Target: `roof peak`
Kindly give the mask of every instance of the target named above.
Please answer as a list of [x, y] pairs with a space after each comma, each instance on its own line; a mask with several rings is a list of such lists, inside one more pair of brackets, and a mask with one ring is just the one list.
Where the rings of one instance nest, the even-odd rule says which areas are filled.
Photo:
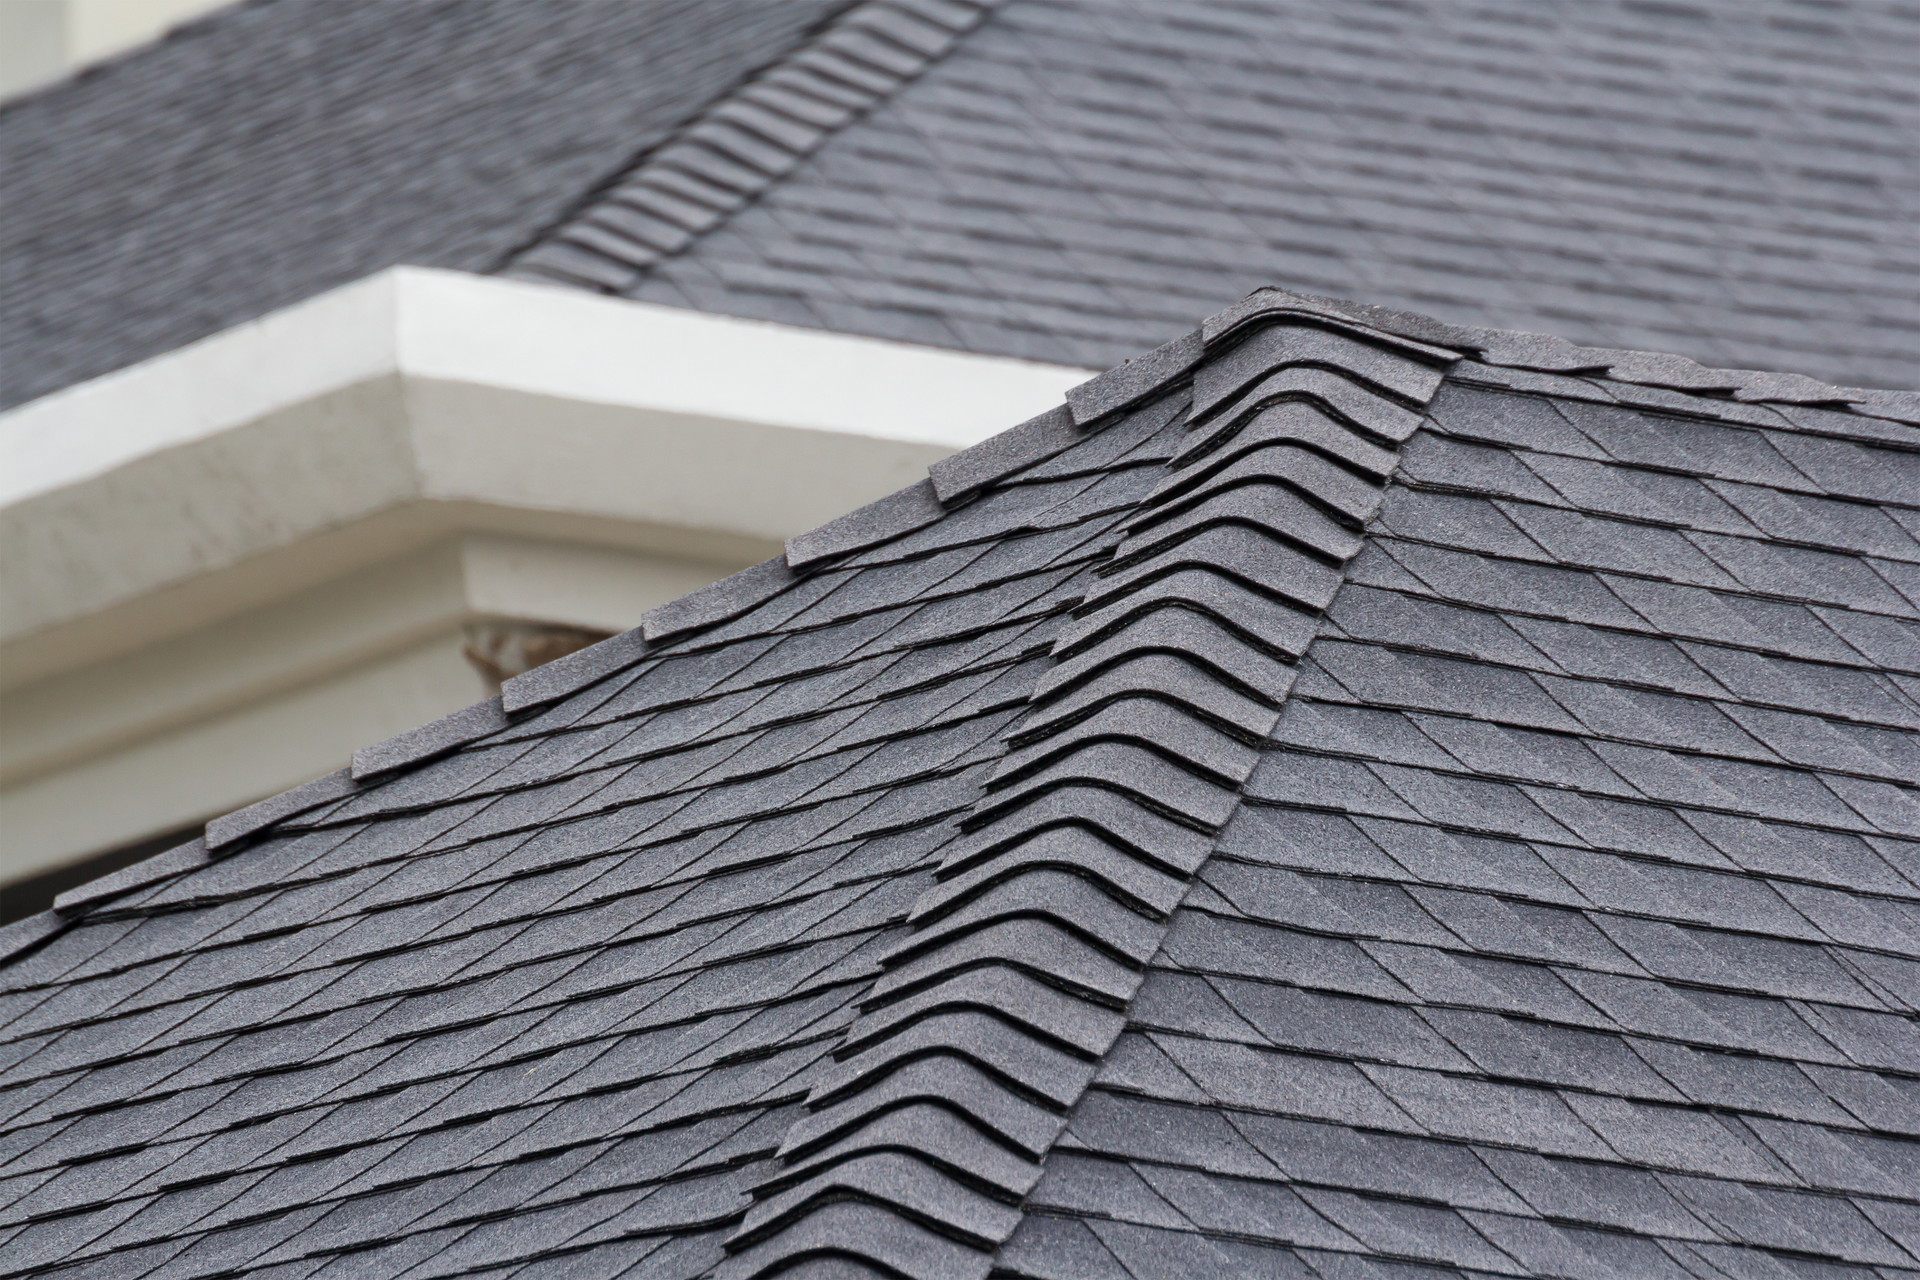
[[[1358, 1174], [1301, 1179], [1273, 1141], [1319, 1151], [1344, 1132], [1374, 1175], [1402, 1166], [1375, 1129], [1467, 1157], [1465, 1145], [1745, 1182], [1716, 1151], [1676, 1159], [1631, 1138], [1727, 1094], [1686, 1055], [1781, 1061], [1827, 1040], [1737, 1029], [1693, 1000], [1792, 1000], [1812, 1018], [1911, 1013], [1881, 981], [1898, 936], [1765, 906], [1836, 888], [1893, 923], [1915, 895], [1910, 755], [1884, 731], [1918, 724], [1909, 688], [1869, 677], [1914, 674], [1914, 433], [1869, 417], [1498, 367], [1293, 295], [1266, 295], [1075, 390], [1065, 406], [609, 646], [558, 704], [490, 705], [363, 753], [360, 768], [211, 831], [208, 842], [70, 899], [84, 918], [11, 965], [18, 1083], [51, 1081], [27, 1126], [88, 1117], [13, 1168], [33, 1175], [125, 1152], [125, 1132], [156, 1132], [138, 1184], [55, 1177], [28, 1207], [48, 1259], [192, 1249], [190, 1274], [395, 1245], [455, 1267], [535, 1258], [580, 1271], [590, 1249], [674, 1248], [686, 1272], [742, 1280], [808, 1271], [952, 1278], [1113, 1274], [1100, 1245], [1040, 1267], [1083, 1216], [1105, 1231], [1121, 1160], [1170, 1195], [1299, 1182], [1357, 1233], [1313, 1238], [1357, 1256], [1386, 1252], [1363, 1224], [1403, 1188]], [[240, 1194], [266, 1176], [279, 1199], [235, 1212], [251, 1253], [138, 1206], [217, 1184]], [[120, 1117], [264, 1080], [234, 1093], [209, 1144], [197, 1118], [138, 1131]], [[414, 1196], [423, 1171], [446, 1180], [438, 1218], [393, 1229], [387, 1193]], [[1623, 1017], [1604, 983], [1657, 981], [1679, 994]], [[1155, 1216], [1212, 1249], [1248, 1218]], [[1213, 1160], [1200, 1124], [1253, 1141], [1272, 1163]], [[1815, 432], [1838, 423], [1907, 433], [1877, 455]], [[1866, 1128], [1835, 1107], [1810, 1112], [1798, 1142]], [[133, 1226], [96, 1240], [68, 1227], [123, 1205]], [[1638, 1249], [1664, 1247], [1658, 1223], [1601, 1220]], [[1423, 1216], [1491, 1204], [1425, 1187]], [[1561, 1109], [1549, 1126], [1516, 1125], [1511, 1097]], [[1630, 1077], [1613, 1068], [1656, 1040], [1670, 1057]], [[1669, 396], [1667, 418], [1587, 401]], [[1864, 551], [1846, 576], [1824, 557]], [[1282, 1224], [1267, 1245], [1305, 1249]]]
[[[1796, 375], [1716, 370], [1679, 356], [1581, 347], [1546, 335], [1456, 326], [1416, 314], [1267, 286], [1209, 318], [1191, 333], [1101, 373], [1068, 392], [1065, 403], [933, 465], [929, 478], [788, 540], [786, 554], [741, 571], [650, 612], [639, 627], [507, 680], [502, 695], [355, 753], [354, 766], [210, 822], [205, 838], [64, 894], [59, 911], [76, 916], [115, 896], [226, 852], [288, 819], [345, 800], [367, 785], [452, 752], [639, 662], [665, 645], [741, 616], [818, 569], [941, 520], [987, 485], [1058, 456], [1125, 411], [1175, 388], [1201, 365], [1269, 325], [1293, 325], [1337, 332], [1426, 364], [1453, 363], [1457, 374], [1515, 390], [1832, 435], [1850, 418], [1864, 428], [1857, 437], [1920, 448], [1920, 394], [1837, 388]], [[55, 911], [0, 930], [0, 956], [38, 943], [59, 927]], [[1325, 387], [1294, 391], [1324, 400]], [[1405, 421], [1380, 431], [1411, 431]]]
[[1379, 333], [1433, 344], [1492, 367], [1552, 374], [1588, 374], [1614, 382], [1706, 396], [1720, 395], [1739, 402], [1828, 407], [1843, 406], [1851, 412], [1920, 427], [1920, 392], [1840, 387], [1798, 374], [1717, 368], [1671, 353], [1580, 346], [1555, 335], [1454, 325], [1415, 313], [1266, 286], [1207, 320], [1202, 329], [1209, 342], [1257, 316], [1288, 313], [1361, 323]]

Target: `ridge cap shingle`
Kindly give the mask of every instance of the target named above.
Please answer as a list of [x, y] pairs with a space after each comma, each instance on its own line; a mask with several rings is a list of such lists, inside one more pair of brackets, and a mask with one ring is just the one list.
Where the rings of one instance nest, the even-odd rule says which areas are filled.
[[[1156, 379], [1114, 379], [1108, 399], [1083, 396], [1083, 403], [1108, 405], [1082, 425], [1064, 405], [1038, 427], [1026, 423], [948, 474], [957, 480], [948, 502], [935, 476], [797, 540], [799, 569], [782, 557], [737, 576], [731, 588], [698, 592], [665, 620], [693, 623], [675, 631], [656, 623], [657, 641], [632, 631], [573, 669], [576, 689], [625, 669], [639, 659], [679, 653], [699, 664], [745, 639], [746, 667], [776, 644], [792, 608], [742, 616], [738, 604], [751, 609], [814, 577], [816, 589], [831, 587], [846, 570], [918, 564], [943, 553], [941, 538], [915, 542], [947, 516], [1009, 497], [1016, 522], [1026, 517], [1025, 497], [1096, 470], [1128, 475], [1123, 501], [1101, 507], [1104, 531], [1074, 563], [1072, 593], [1055, 599], [1044, 650], [1028, 645], [1008, 672], [964, 788], [925, 832], [955, 832], [915, 846], [930, 858], [892, 882], [898, 893], [855, 968], [816, 978], [849, 993], [837, 1021], [801, 1042], [792, 1030], [754, 1050], [804, 1051], [818, 1060], [777, 1102], [786, 1108], [811, 1084], [805, 1102], [770, 1114], [756, 1141], [755, 1163], [733, 1170], [727, 1211], [707, 1201], [698, 1218], [670, 1204], [651, 1229], [685, 1237], [714, 1228], [732, 1236], [715, 1278], [754, 1280], [829, 1257], [822, 1270], [858, 1270], [862, 1259], [895, 1275], [976, 1279], [995, 1266], [1026, 1275], [1017, 1235], [1074, 1210], [1070, 1193], [1049, 1197], [1046, 1190], [1070, 1181], [1064, 1168], [1087, 1154], [1110, 1155], [1075, 1118], [1072, 1143], [1060, 1141], [1069, 1117], [1131, 1091], [1135, 1082], [1108, 1074], [1128, 1053], [1121, 1036], [1157, 1027], [1166, 1010], [1166, 993], [1142, 985], [1166, 976], [1155, 958], [1176, 928], [1173, 915], [1245, 910], [1230, 880], [1249, 849], [1228, 839], [1224, 827], [1287, 798], [1255, 777], [1260, 760], [1286, 768], [1292, 759], [1345, 758], [1340, 739], [1320, 740], [1326, 725], [1276, 729], [1281, 708], [1291, 700], [1293, 714], [1326, 704], [1325, 671], [1336, 669], [1320, 645], [1343, 633], [1326, 616], [1340, 591], [1355, 595], [1369, 576], [1348, 562], [1375, 532], [1373, 516], [1396, 473], [1412, 492], [1427, 480], [1411, 451], [1398, 450], [1425, 421], [1427, 442], [1454, 434], [1439, 388], [1471, 383], [1465, 394], [1520, 403], [1551, 417], [1555, 407], [1525, 396], [1495, 396], [1485, 366], [1426, 339], [1395, 335], [1347, 316], [1323, 316], [1295, 307], [1217, 327], [1218, 339], [1194, 359], [1173, 359]], [[212, 913], [219, 896], [194, 898], [195, 884], [135, 900], [116, 914], [111, 899], [209, 860], [190, 845], [88, 886], [62, 900], [75, 914], [100, 911], [99, 931], [142, 929], [177, 948], [177, 930], [196, 921], [190, 912], [157, 918], [184, 905]], [[443, 757], [465, 734], [514, 719], [502, 704], [481, 703], [367, 752], [366, 788], [349, 776], [350, 796], [417, 767], [449, 768], [458, 789], [439, 793], [449, 811], [487, 791]], [[317, 822], [344, 831], [363, 818], [411, 820], [407, 808], [337, 810], [329, 788], [309, 786], [240, 813], [222, 828], [228, 853], [248, 847], [248, 838], [292, 817], [292, 843]], [[415, 967], [402, 942], [418, 934], [409, 916], [384, 909], [426, 903], [419, 884], [387, 897], [375, 890], [357, 920], [391, 922], [379, 947], [329, 957], [378, 955], [380, 965]], [[794, 668], [777, 666], [774, 675], [735, 681], [709, 670], [696, 685], [676, 676], [643, 707], [692, 706], [690, 699], [772, 687]], [[531, 916], [553, 904], [533, 894], [518, 900], [513, 878], [464, 872], [435, 891], [444, 898], [472, 892]], [[396, 847], [331, 866], [326, 874], [376, 872], [429, 851], [459, 858], [492, 838], [486, 830], [463, 844]], [[745, 872], [745, 894], [737, 899], [749, 934], [778, 913], [777, 899], [757, 889], [764, 845], [728, 866]], [[34, 950], [66, 928], [65, 914], [55, 911], [0, 931], [0, 959]], [[491, 982], [491, 974], [427, 969], [405, 989], [423, 1013], [438, 1007], [444, 987]], [[1385, 876], [1350, 873], [1347, 881], [1430, 887], [1434, 877], [1385, 871]], [[561, 862], [520, 864], [519, 873], [584, 866], [591, 850], [563, 848]], [[577, 709], [517, 731], [530, 738], [557, 727], [585, 725]], [[839, 702], [849, 685], [838, 683], [813, 704], [814, 712], [859, 714]], [[896, 600], [918, 607], [934, 592], [910, 572]], [[782, 787], [765, 758], [741, 774], [750, 787]], [[90, 981], [154, 954], [131, 948], [86, 975]], [[502, 1000], [484, 1000], [461, 1013], [511, 1023]], [[1485, 783], [1506, 775], [1463, 757], [1460, 775]], [[562, 906], [547, 925], [576, 946], [574, 919]], [[1083, 461], [1052, 468], [1044, 460], [1078, 444], [1089, 446]], [[636, 857], [638, 882], [658, 890], [658, 863]], [[1235, 1105], [1203, 1072], [1192, 1076], [1219, 1107]], [[1355, 688], [1358, 701], [1386, 704], [1405, 697], [1405, 686], [1382, 695]], [[1672, 399], [1707, 411], [1728, 401], [1675, 392]], [[38, 962], [50, 974], [74, 961], [56, 947]], [[339, 985], [371, 1011], [381, 987], [355, 992], [353, 979]], [[156, 988], [133, 1004], [175, 999], [194, 990]], [[1451, 696], [1500, 701], [1499, 688], [1473, 686]], [[306, 927], [347, 923], [330, 913], [292, 917]], [[562, 994], [563, 1000], [586, 999], [611, 973]], [[1384, 516], [1377, 531], [1383, 545], [1407, 532]], [[710, 954], [695, 961], [714, 978], [732, 980]], [[539, 781], [567, 782], [564, 748], [561, 769], [527, 775]], [[56, 1203], [61, 1213], [104, 1208], [70, 1198]], [[1322, 792], [1290, 800], [1308, 808], [1330, 808]], [[728, 731], [747, 729], [752, 716], [727, 712]], [[897, 541], [906, 544], [873, 558], [846, 558]], [[829, 655], [824, 666], [798, 669], [801, 681], [841, 663]], [[945, 549], [962, 548], [978, 534], [957, 530]], [[181, 968], [182, 975], [207, 969], [214, 951]], [[253, 1171], [231, 1164], [211, 1167], [224, 1178]], [[235, 876], [263, 875], [258, 864], [231, 868]], [[781, 941], [770, 933], [736, 955]], [[57, 1030], [70, 1024], [72, 1013], [46, 1017]], [[541, 834], [567, 836], [568, 829], [548, 811], [554, 830]], [[740, 618], [740, 626], [707, 631], [722, 618]], [[891, 768], [884, 745], [874, 750], [880, 770]], [[536, 1206], [520, 1201], [504, 1211], [532, 1214]], [[1275, 967], [1264, 976], [1291, 981], [1296, 975]], [[1394, 778], [1416, 770], [1387, 761]], [[716, 1234], [699, 1237], [709, 1251], [720, 1247]], [[273, 1014], [260, 1034], [281, 1034]], [[980, 491], [1002, 477], [1011, 481], [1005, 489]], [[701, 822], [738, 815], [724, 807]], [[1128, 453], [1142, 439], [1153, 444], [1145, 453]], [[393, 1037], [396, 1028], [385, 1024], [373, 1037]], [[831, 592], [819, 590], [799, 596], [815, 602]], [[931, 633], [903, 641], [905, 653]], [[798, 841], [779, 847], [804, 852], [810, 847]], [[1297, 670], [1301, 695], [1291, 698]], [[1319, 1060], [1342, 1060], [1343, 1049]], [[1018, 474], [1040, 462], [1037, 475]], [[1757, 927], [1741, 936], [1766, 937]]]
[[[760, 1280], [827, 1253], [851, 1257], [920, 1280], [983, 1280], [1020, 1223], [1049, 1151], [1125, 1025], [1125, 1011], [1184, 896], [1228, 821], [1291, 686], [1294, 663], [1343, 579], [1341, 567], [1364, 543], [1326, 513], [1363, 529], [1384, 500], [1400, 434], [1372, 438], [1323, 393], [1272, 377], [1302, 364], [1430, 400], [1458, 353], [1317, 309], [1288, 306], [1232, 315], [1067, 393], [1074, 427], [1091, 431], [1133, 406], [1180, 394], [1206, 447], [1175, 452], [1158, 484], [1118, 526], [1122, 536], [1051, 648], [1053, 664], [1001, 738], [1006, 747], [935, 877], [907, 914], [909, 933], [879, 957], [882, 973], [780, 1149], [785, 1168], [761, 1180], [715, 1280]], [[912, 1101], [913, 1125], [884, 1096], [897, 1072], [945, 1067]], [[852, 1197], [875, 1225], [839, 1239], [829, 1227]], [[1371, 466], [1364, 480], [1320, 457], [1328, 449]], [[1143, 850], [1138, 832], [1158, 827], [1185, 833]], [[1375, 344], [1322, 341], [1327, 330], [1375, 338]], [[1057, 418], [1049, 432], [1022, 426], [1049, 444], [1067, 434]], [[971, 1130], [994, 1139], [957, 1141], [948, 1134]], [[1360, 364], [1343, 372], [1334, 361], [1349, 352]], [[1019, 920], [1042, 931], [1006, 931]]]
[[[1192, 374], [1202, 360], [1237, 344], [1264, 320], [1345, 333], [1424, 362], [1456, 358], [1458, 371], [1469, 373], [1474, 365], [1563, 377], [1577, 371], [1601, 373], [1601, 383], [1669, 389], [1688, 396], [1697, 412], [1712, 416], [1725, 400], [1696, 394], [1704, 382], [1722, 382], [1751, 392], [1750, 404], [1778, 385], [1810, 392], [1784, 405], [1841, 403], [1858, 417], [1884, 418], [1859, 407], [1913, 406], [1884, 420], [1920, 425], [1920, 393], [1850, 392], [1795, 375], [1705, 369], [1684, 357], [1580, 347], [1549, 335], [1462, 327], [1414, 313], [1265, 286], [1206, 320], [1194, 332], [1097, 375], [1068, 392], [1066, 403], [930, 466], [928, 479], [790, 539], [787, 554], [729, 576], [649, 612], [642, 625], [507, 680], [500, 695], [356, 752], [353, 766], [208, 822], [204, 849], [215, 854], [272, 829], [278, 822], [350, 796], [366, 781], [377, 781], [453, 751], [639, 662], [669, 642], [727, 621], [780, 593], [820, 567], [938, 520], [983, 487], [1069, 449], [1109, 416], [1157, 395]], [[73, 913], [126, 890], [89, 892], [113, 875], [68, 892]], [[1615, 378], [1615, 368], [1666, 375], [1665, 383]], [[1802, 429], [1788, 418], [1784, 429]]]
[[813, 38], [740, 83], [591, 194], [585, 204], [497, 268], [508, 277], [560, 282], [607, 292], [623, 292], [654, 264], [676, 255], [759, 197], [838, 131], [878, 105], [945, 55], [1004, 0], [856, 0], [825, 21]]
[[[1607, 381], [1687, 393], [1722, 392], [1737, 402], [1827, 407], [1837, 405], [1858, 415], [1920, 426], [1920, 392], [1835, 386], [1800, 374], [1714, 368], [1672, 353], [1580, 346], [1556, 336], [1525, 331], [1458, 326], [1413, 313], [1270, 287], [1253, 291], [1247, 298], [1206, 321], [1205, 331], [1210, 341], [1253, 318], [1268, 314], [1299, 314], [1355, 322], [1380, 334], [1433, 345], [1487, 366], [1554, 374], [1594, 374]], [[1711, 404], [1714, 397], [1701, 396], [1703, 404]]]

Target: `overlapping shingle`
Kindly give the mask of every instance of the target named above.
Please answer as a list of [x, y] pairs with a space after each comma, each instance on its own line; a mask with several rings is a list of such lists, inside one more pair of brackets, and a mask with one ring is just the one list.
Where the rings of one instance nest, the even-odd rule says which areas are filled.
[[1920, 1000], [1920, 675], [1905, 577], [1920, 507], [1848, 468], [1899, 475], [1920, 434], [1683, 392], [1654, 410], [1586, 381], [1578, 401], [1433, 346], [1447, 327], [1266, 293], [1215, 324], [1153, 384], [1131, 373], [1077, 422], [1043, 420], [891, 502], [796, 541], [797, 549], [460, 716], [367, 752], [362, 767], [213, 824], [205, 841], [78, 892], [10, 934], [0, 993], [0, 1257], [9, 1273], [167, 1275], [903, 1274], [913, 1276], [1349, 1275], [1414, 1264], [1457, 1275], [1901, 1274], [1913, 1268]]
[[[1699, 1249], [1754, 1274], [1816, 1256], [1834, 1267], [1914, 1267], [1916, 1255], [1886, 1226], [1911, 1210], [1917, 1187], [1859, 1172], [1816, 1174], [1801, 1151], [1878, 1151], [1911, 1126], [1863, 1116], [1827, 1080], [1905, 1091], [1915, 1006], [1898, 978], [1920, 956], [1907, 932], [1920, 886], [1879, 852], [1908, 846], [1899, 807], [1916, 795], [1910, 696], [1878, 658], [1846, 645], [1828, 619], [1896, 610], [1860, 547], [1800, 550], [1755, 527], [1689, 535], [1687, 544], [1624, 563], [1608, 528], [1628, 494], [1659, 495], [1678, 469], [1782, 497], [1813, 488], [1802, 471], [1755, 461], [1752, 432], [1715, 425], [1710, 405], [1686, 421], [1453, 387], [1443, 391], [1389, 497], [1372, 542], [1403, 571], [1342, 588], [1220, 849], [1181, 908], [1129, 1016], [1178, 1073], [1134, 1067], [1097, 1080], [1082, 1109], [1142, 1096], [1290, 1134], [1264, 1181], [1304, 1196], [1315, 1219], [1224, 1222], [1064, 1191], [1034, 1197], [1031, 1213], [1271, 1242], [1323, 1275], [1309, 1248], [1495, 1274], [1699, 1274]], [[1382, 1132], [1418, 1135], [1462, 1171], [1378, 1205], [1387, 1156], [1312, 1167], [1300, 1142], [1332, 1123], [1361, 1143]], [[1184, 1165], [1222, 1182], [1249, 1175], [1227, 1155], [1142, 1148], [1112, 1128], [1087, 1143], [1158, 1188]], [[1726, 516], [1665, 497], [1630, 514], [1686, 530]], [[1306, 1051], [1354, 1063], [1357, 1075], [1315, 1083], [1272, 1053]], [[1027, 1251], [1034, 1224], [1003, 1255], [1021, 1275], [1053, 1275]], [[1815, 680], [1788, 710], [1772, 669]], [[1482, 1183], [1517, 1202], [1464, 1209]], [[1785, 612], [1767, 600], [1823, 600], [1823, 613]], [[1503, 522], [1476, 499], [1439, 497], [1435, 491], [1495, 497]]]
[[1912, 21], [1887, 8], [1829, 10], [1810, 20], [1793, 5], [1419, 4], [1375, 11], [1279, 2], [1175, 7], [1013, 0], [794, 167], [782, 149], [752, 163], [784, 176], [717, 226], [710, 209], [734, 207], [706, 186], [630, 225], [561, 230], [558, 240], [593, 238], [579, 276], [669, 305], [1101, 368], [1167, 341], [1204, 313], [1267, 283], [1385, 305], [1320, 304], [1318, 314], [1453, 348], [1462, 330], [1385, 308], [1438, 313], [1462, 324], [1559, 332], [1564, 338], [1478, 332], [1488, 363], [1558, 375], [1609, 374], [1616, 398], [1672, 405], [1698, 396], [1831, 404], [1834, 382], [1906, 388], [1915, 362], [1911, 294]]

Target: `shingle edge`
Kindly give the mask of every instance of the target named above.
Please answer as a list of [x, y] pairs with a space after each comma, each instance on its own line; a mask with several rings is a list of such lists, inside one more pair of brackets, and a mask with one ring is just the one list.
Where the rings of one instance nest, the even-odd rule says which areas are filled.
[[936, 522], [946, 511], [930, 477], [889, 495], [805, 533], [786, 540], [784, 560], [791, 569], [798, 570], [830, 558], [876, 545]]
[[5, 963], [63, 931], [69, 921], [57, 911], [50, 909], [0, 927], [0, 963]]
[[1083, 438], [1068, 405], [1063, 404], [931, 465], [928, 473], [939, 501], [949, 505], [1000, 479], [1059, 454]]
[[771, 598], [800, 579], [782, 556], [764, 561], [656, 608], [644, 615], [641, 632], [647, 642], [652, 643], [728, 620]]
[[[1178, 904], [1230, 816], [1292, 682], [1292, 670], [1344, 576], [1318, 556], [1342, 564], [1363, 545], [1358, 533], [1382, 502], [1404, 430], [1370, 431], [1350, 414], [1362, 380], [1433, 394], [1443, 379], [1427, 365], [1454, 353], [1339, 342], [1279, 316], [1268, 340], [1242, 341], [1258, 318], [1222, 329], [1234, 366], [1215, 382], [1219, 410], [1196, 429], [1197, 447], [1177, 452], [1053, 646], [1054, 663], [1034, 686], [1027, 714], [1002, 736], [1007, 746], [934, 878], [908, 913], [909, 933], [879, 957], [883, 972], [779, 1149], [784, 1167], [762, 1180], [714, 1280], [760, 1280], [831, 1251], [919, 1280], [984, 1280], [1071, 1109], [1124, 1025], [1123, 1013]], [[1212, 356], [1196, 334], [1083, 389], [1073, 417], [1084, 424], [1164, 391]], [[1326, 363], [1344, 351], [1366, 366], [1347, 395], [1328, 396], [1325, 382], [1275, 381], [1274, 372]], [[861, 1231], [834, 1236], [849, 1195], [864, 1202]], [[912, 1103], [889, 1102], [886, 1081], [916, 1072]], [[954, 1121], [993, 1138], [977, 1146], [936, 1135]], [[1307, 491], [1345, 524], [1279, 496]], [[1398, 376], [1380, 360], [1407, 364]]]
[[633, 628], [503, 681], [501, 696], [502, 709], [510, 716], [526, 710], [549, 705], [633, 664], [646, 655], [649, 646], [640, 628]]
[[434, 721], [354, 752], [349, 772], [355, 781], [361, 781], [411, 765], [424, 762], [507, 727], [510, 722], [503, 706], [503, 695], [497, 695]]
[[211, 860], [204, 836], [148, 858], [59, 895], [54, 899], [54, 912], [70, 917], [85, 908], [136, 889], [145, 887], [208, 864]]
[[1531, 371], [1550, 375], [1591, 374], [1619, 384], [1658, 387], [1686, 393], [1719, 392], [1741, 402], [1815, 406], [1845, 404], [1851, 413], [1920, 427], [1920, 392], [1838, 387], [1803, 375], [1707, 367], [1687, 358], [1666, 353], [1584, 347], [1552, 335], [1451, 325], [1419, 314], [1265, 287], [1208, 320], [1202, 328], [1210, 345], [1264, 314], [1289, 313], [1360, 324], [1380, 335], [1406, 339], [1466, 355], [1484, 366]]
[[1066, 392], [1066, 401], [1075, 424], [1084, 427], [1098, 419], [1127, 407], [1151, 395], [1198, 364], [1205, 351], [1203, 331], [1195, 330], [1146, 354], [1100, 374]]
[[206, 827], [205, 844], [209, 851], [223, 848], [287, 818], [353, 794], [359, 788], [349, 769], [341, 770], [209, 822]]

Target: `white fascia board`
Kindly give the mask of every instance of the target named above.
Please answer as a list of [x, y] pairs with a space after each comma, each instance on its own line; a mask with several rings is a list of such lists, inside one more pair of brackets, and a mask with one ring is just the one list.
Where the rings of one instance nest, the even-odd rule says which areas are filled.
[[854, 435], [961, 450], [1060, 403], [1066, 390], [1092, 375], [1086, 370], [1010, 358], [978, 355], [615, 299], [553, 286], [413, 268], [399, 268], [398, 348], [400, 369], [408, 374], [685, 416]]
[[356, 749], [427, 722], [488, 696], [485, 682], [461, 655], [459, 631], [424, 637], [410, 648], [329, 673], [314, 681], [88, 758], [0, 791], [0, 885], [33, 876], [81, 856], [205, 820], [298, 785], [342, 766]]
[[345, 387], [394, 371], [398, 272], [388, 271], [126, 368], [62, 390], [0, 414], [0, 507], [97, 477], [137, 459], [209, 437]]
[[922, 347], [608, 298], [570, 289], [427, 268], [398, 267], [125, 369], [56, 393], [0, 415], [0, 507], [95, 478], [146, 456], [218, 435], [358, 383], [395, 374], [704, 419], [858, 436], [958, 450], [1059, 403], [1066, 390], [1089, 377], [1088, 370]]

